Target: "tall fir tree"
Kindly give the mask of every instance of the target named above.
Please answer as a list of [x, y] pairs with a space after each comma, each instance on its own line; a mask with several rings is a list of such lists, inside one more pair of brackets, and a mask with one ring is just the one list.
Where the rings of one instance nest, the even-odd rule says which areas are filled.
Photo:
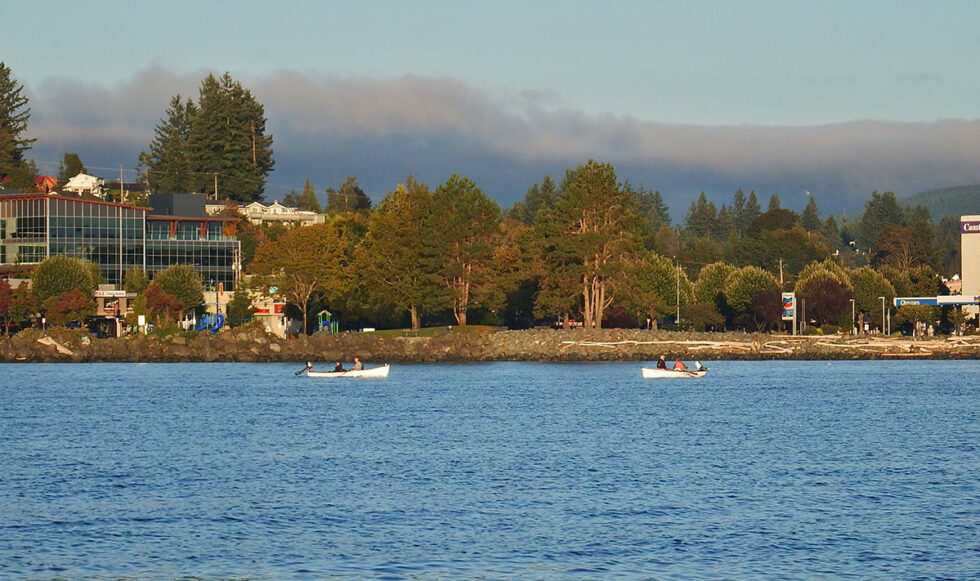
[[776, 210], [781, 209], [781, 200], [777, 194], [773, 194], [770, 198], [767, 212], [768, 211]]
[[540, 184], [536, 183], [527, 190], [521, 209], [521, 216], [518, 218], [527, 225], [533, 225], [540, 209], [544, 207], [549, 207], [553, 205], [557, 198], [558, 194], [558, 190], [550, 174], [544, 176]]
[[880, 232], [888, 225], [904, 225], [905, 212], [899, 204], [893, 192], [888, 191], [881, 194], [874, 190], [871, 198], [866, 204], [865, 211], [858, 225], [857, 232], [857, 241], [860, 248], [866, 249], [871, 247], [876, 241]]
[[748, 232], [750, 225], [761, 213], [761, 208], [758, 202], [756, 194], [753, 189], [746, 199], [742, 189], [738, 189], [735, 194], [733, 204], [733, 208], [735, 227], [740, 236], [745, 236]]
[[685, 220], [685, 227], [689, 235], [694, 238], [709, 237], [713, 237], [718, 235], [718, 210], [714, 203], [708, 201], [704, 192], [702, 192], [696, 202], [692, 202], [691, 206]]
[[329, 213], [346, 213], [367, 210], [371, 210], [371, 200], [358, 184], [355, 176], [348, 176], [338, 190], [331, 188], [326, 189], [327, 199], [326, 211]]
[[77, 153], [65, 153], [62, 161], [59, 167], [59, 172], [57, 178], [58, 186], [62, 187], [73, 177], [81, 173], [87, 173], [87, 170], [81, 161]]
[[145, 160], [152, 189], [158, 192], [174, 191], [179, 192], [202, 191], [217, 199], [233, 199], [245, 203], [262, 198], [266, 177], [275, 164], [272, 155], [272, 136], [266, 134], [264, 108], [246, 88], [226, 74], [219, 78], [209, 74], [202, 82], [196, 107], [190, 100], [185, 105], [177, 95], [172, 99], [167, 119], [158, 126], [149, 154], [141, 156], [141, 164]]
[[27, 107], [29, 100], [23, 93], [24, 87], [13, 76], [10, 68], [0, 61], [0, 186], [6, 178], [13, 186], [24, 188], [31, 186], [36, 169], [33, 164], [25, 161], [25, 153], [36, 139], [26, 138], [25, 134], [31, 110]]
[[368, 219], [369, 229], [355, 253], [355, 268], [359, 278], [359, 284], [355, 295], [360, 302], [385, 311], [407, 311], [411, 321], [411, 329], [420, 329], [422, 315], [449, 306], [449, 290], [443, 285], [440, 275], [444, 257], [439, 252], [439, 246], [427, 226], [427, 218], [430, 214], [433, 197], [426, 185], [409, 176], [404, 184], [399, 184], [394, 192], [390, 192]]
[[668, 208], [659, 191], [645, 191], [642, 187], [635, 189], [628, 182], [623, 185], [624, 190], [633, 196], [635, 206], [640, 217], [639, 233], [646, 248], [651, 249], [655, 248], [655, 236], [662, 226], [669, 225], [671, 220]]
[[179, 94], [171, 98], [170, 105], [166, 111], [167, 117], [161, 120], [155, 129], [149, 152], [145, 152], [140, 156], [141, 162], [145, 162], [147, 180], [152, 191], [158, 193], [188, 193], [194, 191], [197, 185], [188, 142], [191, 128], [197, 109], [189, 98], [185, 103]]
[[313, 187], [308, 177], [306, 180], [303, 191], [298, 200], [297, 206], [299, 209], [319, 213], [321, 212], [321, 207], [317, 198]]
[[472, 180], [454, 174], [433, 193], [431, 211], [427, 217], [439, 249], [439, 255], [443, 257], [439, 274], [450, 295], [452, 309], [457, 325], [467, 325], [468, 310], [473, 304], [488, 296], [493, 280], [494, 237], [499, 231], [500, 210], [495, 201], [486, 196]]
[[800, 217], [800, 223], [807, 232], [812, 232], [820, 230], [822, 224], [819, 213], [818, 207], [813, 196], [810, 196], [808, 203]]
[[[541, 271], [541, 288], [536, 299], [536, 311], [550, 310], [552, 315], [563, 314], [561, 310], [578, 305], [581, 309], [585, 327], [600, 328], [607, 308], [612, 305], [624, 279], [625, 267], [629, 257], [641, 248], [637, 235], [639, 220], [633, 197], [618, 184], [612, 164], [590, 161], [566, 173], [561, 192], [553, 205], [541, 213], [535, 225], [535, 236]], [[578, 297], [571, 293], [577, 287], [579, 291]]]

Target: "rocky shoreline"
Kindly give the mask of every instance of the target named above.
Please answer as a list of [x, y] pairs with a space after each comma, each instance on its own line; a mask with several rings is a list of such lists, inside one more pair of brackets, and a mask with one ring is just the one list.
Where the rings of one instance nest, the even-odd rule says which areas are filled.
[[136, 335], [111, 339], [96, 339], [81, 331], [58, 328], [47, 331], [27, 330], [8, 338], [0, 338], [0, 362], [314, 362], [351, 361], [355, 355], [370, 363], [522, 361], [567, 362], [598, 361], [651, 361], [664, 354], [668, 359], [699, 360], [817, 360], [914, 358], [919, 359], [980, 359], [980, 336], [921, 338], [869, 336], [798, 336], [734, 333], [695, 333], [631, 330], [627, 329], [571, 330], [540, 329], [475, 333], [445, 331], [430, 337], [388, 337], [372, 333], [317, 334], [284, 340], [255, 330], [227, 330], [215, 335], [208, 333], [176, 333], [164, 337]]

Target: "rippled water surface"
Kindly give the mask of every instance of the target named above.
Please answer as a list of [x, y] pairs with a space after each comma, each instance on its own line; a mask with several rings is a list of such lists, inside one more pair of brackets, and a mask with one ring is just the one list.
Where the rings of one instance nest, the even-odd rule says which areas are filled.
[[638, 363], [568, 364], [515, 363], [394, 366], [387, 380], [296, 378], [300, 364], [0, 364], [0, 577], [18, 579], [366, 579], [639, 579], [980, 578], [980, 362], [895, 362], [715, 362], [703, 380], [642, 380]]

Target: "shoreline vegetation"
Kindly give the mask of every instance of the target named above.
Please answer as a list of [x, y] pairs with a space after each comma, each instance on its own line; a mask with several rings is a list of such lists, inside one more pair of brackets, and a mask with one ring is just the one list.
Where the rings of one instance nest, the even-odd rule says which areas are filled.
[[549, 329], [503, 330], [488, 328], [442, 328], [417, 335], [407, 331], [323, 333], [283, 339], [246, 326], [215, 333], [176, 330], [115, 338], [96, 339], [84, 331], [59, 327], [43, 331], [36, 329], [24, 330], [11, 337], [0, 337], [0, 362], [327, 362], [352, 360], [354, 356], [372, 363], [478, 362], [501, 361], [579, 362], [598, 361], [655, 361], [661, 354], [670, 359], [711, 361], [715, 360], [980, 359], [980, 336], [916, 337], [869, 335], [798, 336], [756, 333], [716, 333], [622, 329], [574, 330]]

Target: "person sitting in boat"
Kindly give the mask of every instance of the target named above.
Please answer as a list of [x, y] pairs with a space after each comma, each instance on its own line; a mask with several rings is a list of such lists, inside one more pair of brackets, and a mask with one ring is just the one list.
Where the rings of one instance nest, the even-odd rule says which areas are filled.
[[354, 366], [351, 368], [354, 370], [361, 370], [363, 369], [363, 365], [360, 361], [358, 357], [354, 357], [353, 362], [354, 360]]
[[308, 361], [306, 363], [306, 367], [308, 371], [311, 370], [312, 370], [312, 363]]
[[678, 371], [684, 371], [687, 369], [685, 365], [680, 359], [676, 360], [673, 366], [673, 370]]
[[337, 361], [335, 367], [333, 371], [336, 372], [344, 372], [345, 370], [342, 365], [341, 362]]
[[660, 369], [667, 369], [665, 358], [662, 354], [657, 363], [657, 368]]

